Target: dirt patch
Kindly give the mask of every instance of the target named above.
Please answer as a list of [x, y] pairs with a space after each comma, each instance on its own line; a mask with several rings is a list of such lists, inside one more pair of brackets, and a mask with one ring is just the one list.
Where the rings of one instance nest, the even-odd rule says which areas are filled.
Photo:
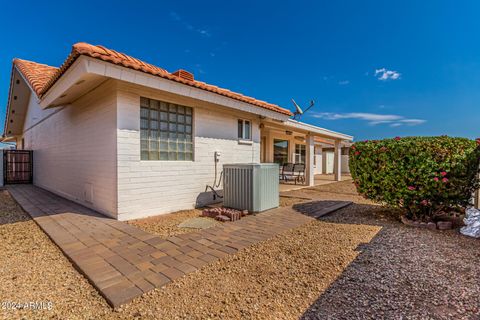
[[195, 232], [202, 229], [190, 228], [184, 228], [178, 227], [179, 224], [191, 218], [198, 217], [201, 215], [202, 211], [198, 209], [193, 209], [191, 210], [187, 210], [181, 211], [174, 213], [162, 215], [141, 219], [128, 221], [131, 224], [147, 232], [153, 233], [163, 238], [167, 238], [171, 236], [193, 232]]

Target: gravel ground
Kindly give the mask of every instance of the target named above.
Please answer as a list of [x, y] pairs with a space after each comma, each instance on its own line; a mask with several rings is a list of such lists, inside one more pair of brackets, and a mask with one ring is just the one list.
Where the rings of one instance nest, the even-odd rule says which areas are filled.
[[296, 204], [308, 201], [307, 199], [295, 197], [285, 196], [280, 196], [279, 203], [280, 207], [283, 207], [292, 206]]
[[149, 293], [123, 308], [122, 314], [135, 315], [148, 318], [153, 316], [164, 319], [175, 318], [199, 319], [212, 318], [235, 319], [294, 319], [300, 317], [303, 312], [341, 273], [355, 258], [360, 253], [355, 249], [363, 243], [370, 241], [380, 228], [374, 226], [337, 224], [314, 221], [309, 224], [248, 248], [214, 263], [167, 286], [162, 290]]
[[[480, 260], [479, 241], [459, 234], [458, 230], [436, 231], [407, 227], [397, 221], [398, 214], [382, 207], [363, 204], [355, 204], [349, 208], [326, 217], [321, 221], [342, 224], [376, 225], [383, 228], [372, 241], [361, 248], [362, 252], [334, 283], [304, 314], [304, 319], [367, 319], [371, 318], [392, 319], [480, 319]], [[344, 184], [343, 192], [349, 188]]]
[[373, 318], [396, 319], [440, 319], [455, 318], [480, 319], [480, 284], [477, 277], [480, 273], [478, 241], [458, 235], [455, 231], [441, 232], [406, 227], [397, 221], [393, 212], [378, 206], [366, 204], [364, 199], [355, 195], [351, 183], [337, 183], [338, 193], [333, 185], [325, 185], [315, 192], [307, 191], [318, 200], [332, 194], [339, 198], [348, 197], [358, 203], [343, 209], [319, 221], [315, 221], [248, 248], [209, 265], [166, 286], [146, 294], [116, 311], [112, 311], [97, 293], [41, 231], [9, 198], [5, 192], [0, 194], [0, 254], [2, 261], [0, 268], [0, 301], [53, 301], [53, 310], [37, 311], [28, 310], [14, 311], [0, 310], [3, 318], [27, 318], [112, 319], [150, 318], [165, 319], [245, 318], [264, 319], [363, 319]]
[[289, 191], [281, 194], [294, 197], [303, 198], [308, 198], [316, 200], [339, 200], [352, 201], [356, 203], [363, 204], [373, 204], [371, 201], [364, 198], [357, 193], [351, 179], [346, 181], [338, 182], [329, 184], [312, 187]]
[[[163, 238], [171, 236], [193, 232], [200, 230], [195, 228], [182, 228], [178, 227], [178, 225], [188, 219], [201, 216], [202, 210], [194, 209], [192, 210], [187, 210], [169, 214], [161, 215], [142, 219], [127, 221], [131, 224], [148, 232], [156, 234]], [[204, 219], [210, 219], [209, 217]]]
[[370, 240], [378, 231], [377, 227], [358, 225], [345, 225], [325, 223], [316, 221], [241, 251], [207, 266], [172, 283], [161, 289], [157, 289], [135, 300], [116, 311], [111, 310], [93, 288], [72, 266], [56, 247], [43, 233], [12, 201], [6, 193], [2, 193], [0, 213], [8, 212], [10, 218], [1, 225], [2, 243], [2, 269], [0, 275], [3, 285], [0, 290], [0, 301], [53, 301], [53, 310], [1, 310], [3, 318], [47, 318], [91, 319], [95, 318], [114, 319], [148, 318], [167, 319], [243, 318], [286, 319], [298, 318], [309, 305], [314, 302], [319, 293], [326, 289], [357, 256], [357, 246]]

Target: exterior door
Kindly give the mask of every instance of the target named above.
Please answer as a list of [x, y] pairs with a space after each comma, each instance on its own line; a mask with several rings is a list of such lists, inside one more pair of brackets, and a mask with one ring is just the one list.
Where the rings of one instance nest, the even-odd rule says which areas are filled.
[[334, 172], [334, 153], [332, 152], [326, 152], [326, 173], [329, 174], [333, 174]]
[[32, 183], [33, 177], [33, 152], [30, 150], [4, 150], [4, 184], [27, 184]]

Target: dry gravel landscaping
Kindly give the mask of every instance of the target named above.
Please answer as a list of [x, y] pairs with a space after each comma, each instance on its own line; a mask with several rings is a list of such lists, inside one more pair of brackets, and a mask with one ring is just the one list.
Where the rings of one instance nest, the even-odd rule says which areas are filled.
[[[185, 228], [179, 227], [179, 224], [193, 218], [201, 217], [202, 209], [193, 209], [191, 210], [186, 210], [178, 212], [134, 220], [133, 220], [127, 222], [147, 232], [153, 233], [163, 238], [167, 238], [171, 236], [193, 232], [200, 230], [195, 228]], [[289, 196], [281, 196], [279, 204], [282, 207], [290, 206], [307, 201], [305, 198], [301, 198]], [[203, 218], [207, 219], [211, 220], [211, 218]]]
[[201, 229], [189, 228], [182, 228], [178, 227], [179, 224], [189, 219], [199, 217], [203, 211], [196, 209], [191, 210], [186, 210], [174, 213], [161, 215], [152, 217], [135, 220], [127, 221], [131, 224], [148, 232], [153, 233], [163, 238], [167, 238], [171, 236], [193, 232], [200, 230]]
[[7, 318], [33, 317], [37, 318], [88, 319], [97, 318], [114, 319], [147, 318], [170, 319], [241, 318], [272, 319], [363, 319], [367, 318], [406, 319], [437, 319], [460, 318], [470, 319], [480, 317], [480, 285], [477, 278], [480, 273], [478, 241], [461, 236], [454, 231], [441, 232], [406, 227], [397, 221], [393, 212], [371, 204], [356, 195], [350, 181], [308, 189], [297, 193], [296, 198], [309, 194], [317, 199], [337, 197], [357, 203], [333, 214], [250, 247], [207, 266], [172, 283], [136, 299], [114, 312], [37, 226], [15, 205], [6, 192], [0, 193], [0, 254], [2, 258], [0, 274], [0, 301], [53, 301], [53, 310], [38, 311], [26, 310], [1, 310], [0, 316]]

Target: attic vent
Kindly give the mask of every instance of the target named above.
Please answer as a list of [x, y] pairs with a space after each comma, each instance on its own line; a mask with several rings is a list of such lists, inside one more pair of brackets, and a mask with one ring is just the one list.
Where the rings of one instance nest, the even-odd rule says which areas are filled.
[[187, 80], [194, 81], [194, 75], [186, 70], [180, 69], [176, 71], [171, 74]]

